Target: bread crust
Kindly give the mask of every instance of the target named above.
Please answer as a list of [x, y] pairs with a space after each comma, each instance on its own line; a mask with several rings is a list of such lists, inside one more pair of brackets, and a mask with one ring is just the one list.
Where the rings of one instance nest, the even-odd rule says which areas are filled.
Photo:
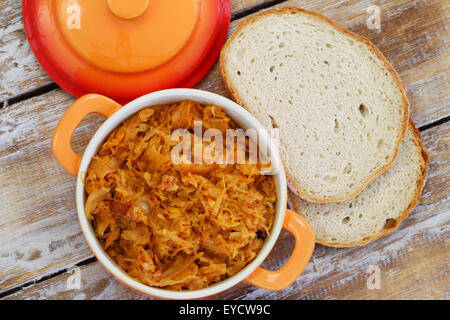
[[[413, 208], [416, 206], [420, 199], [421, 194], [425, 183], [428, 171], [429, 161], [429, 154], [427, 150], [423, 145], [422, 139], [421, 135], [419, 131], [416, 127], [412, 119], [410, 117], [409, 122], [412, 128], [416, 146], [421, 150], [422, 159], [421, 164], [421, 174], [420, 178], [417, 183], [416, 188], [416, 193], [412, 200], [408, 206], [399, 218], [395, 220], [395, 224], [391, 228], [385, 229], [384, 228], [377, 234], [373, 236], [363, 240], [354, 242], [346, 243], [331, 243], [318, 239], [316, 234], [316, 242], [322, 245], [333, 247], [341, 247], [339, 248], [358, 246], [364, 245], [376, 240], [381, 237], [385, 235], [389, 234], [397, 230], [401, 222], [408, 217]], [[294, 209], [297, 213], [300, 211], [298, 207], [296, 207], [295, 202], [289, 199]], [[291, 195], [288, 195], [290, 199]]]
[[289, 172], [290, 171], [286, 171], [286, 177], [288, 182], [292, 187], [297, 195], [306, 200], [312, 202], [324, 204], [324, 203], [341, 202], [354, 198], [362, 192], [368, 184], [372, 182], [380, 175], [385, 172], [394, 164], [399, 152], [401, 141], [404, 139], [407, 128], [409, 116], [409, 103], [404, 86], [395, 70], [384, 56], [374, 44], [364, 37], [354, 33], [338, 25], [326, 17], [318, 13], [306, 10], [296, 7], [286, 7], [279, 10], [273, 9], [258, 14], [244, 21], [232, 34], [222, 49], [220, 56], [220, 72], [224, 83], [228, 91], [234, 100], [248, 111], [251, 112], [237, 92], [232, 86], [224, 67], [225, 63], [226, 55], [229, 45], [241, 30], [246, 26], [267, 15], [276, 14], [280, 15], [285, 14], [294, 14], [299, 13], [311, 15], [329, 24], [337, 30], [351, 36], [356, 40], [365, 43], [377, 56], [384, 64], [386, 68], [392, 75], [401, 93], [403, 102], [404, 113], [404, 117], [400, 134], [398, 137], [397, 144], [391, 160], [381, 168], [370, 175], [362, 185], [353, 193], [341, 198], [319, 198], [302, 191]]

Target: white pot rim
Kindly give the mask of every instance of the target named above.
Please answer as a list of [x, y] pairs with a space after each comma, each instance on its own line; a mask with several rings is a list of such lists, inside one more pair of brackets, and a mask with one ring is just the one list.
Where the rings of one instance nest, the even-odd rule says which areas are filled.
[[[269, 143], [268, 147], [272, 158], [272, 165], [276, 170], [274, 177], [277, 195], [277, 200], [275, 218], [271, 234], [267, 237], [263, 246], [253, 261], [236, 274], [220, 282], [203, 289], [198, 290], [177, 292], [148, 286], [133, 279], [116, 264], [103, 249], [94, 233], [91, 223], [86, 217], [84, 210], [85, 196], [83, 179], [93, 156], [97, 153], [98, 149], [110, 133], [127, 118], [144, 108], [152, 105], [173, 103], [185, 100], [193, 100], [205, 104], [214, 104], [222, 107], [229, 117], [245, 130], [249, 128], [253, 128], [266, 133], [266, 139], [270, 139], [270, 136], [260, 123], [246, 110], [234, 102], [222, 96], [210, 92], [194, 89], [168, 89], [147, 94], [136, 99], [122, 107], [104, 122], [96, 132], [90, 141], [83, 155], [77, 176], [76, 197], [78, 216], [83, 233], [88, 244], [99, 261], [106, 269], [122, 282], [140, 292], [154, 296], [171, 299], [190, 299], [207, 297], [228, 289], [242, 281], [257, 269], [271, 251], [281, 231], [285, 214], [287, 199], [287, 185], [283, 166], [274, 143]], [[257, 143], [268, 143], [263, 141]]]

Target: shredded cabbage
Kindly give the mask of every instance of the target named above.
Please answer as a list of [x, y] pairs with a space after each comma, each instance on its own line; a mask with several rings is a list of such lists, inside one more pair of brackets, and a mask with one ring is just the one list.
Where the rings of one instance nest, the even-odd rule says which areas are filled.
[[[202, 120], [203, 129], [216, 128], [222, 131], [237, 128], [220, 107], [212, 105], [204, 106], [192, 101], [184, 101], [177, 104], [148, 107], [128, 119], [111, 133], [92, 160], [85, 181], [86, 200], [85, 209], [86, 215], [92, 222], [96, 235], [106, 251], [116, 263], [132, 277], [147, 285], [174, 290], [195, 290], [223, 280], [239, 271], [255, 258], [269, 233], [274, 219], [276, 196], [274, 181], [271, 176], [260, 175], [262, 164], [174, 164], [171, 160], [171, 151], [178, 142], [170, 140], [172, 131], [178, 128], [185, 128], [193, 135], [194, 120]], [[205, 147], [212, 142], [203, 142]]]

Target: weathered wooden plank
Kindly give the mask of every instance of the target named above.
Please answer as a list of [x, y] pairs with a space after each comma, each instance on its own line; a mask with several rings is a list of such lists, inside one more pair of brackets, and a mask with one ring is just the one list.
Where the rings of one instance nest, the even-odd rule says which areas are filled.
[[[450, 82], [448, 78], [450, 73], [450, 47], [449, 43], [450, 35], [449, 27], [450, 23], [450, 2], [436, 1], [351, 1], [315, 0], [317, 1], [289, 0], [273, 7], [278, 8], [289, 6], [296, 6], [321, 13], [343, 26], [371, 40], [383, 53], [396, 69], [406, 88], [414, 119], [421, 124], [426, 124], [450, 114]], [[216, 67], [207, 76], [202, 83], [205, 88], [227, 96], [227, 92], [222, 83], [219, 71]], [[371, 14], [365, 12], [369, 6], [374, 4], [379, 5], [381, 12], [381, 30], [369, 30], [366, 23]], [[230, 33], [235, 30], [240, 23], [248, 17], [246, 17], [231, 24]]]
[[[369, 38], [381, 49], [397, 69], [406, 87], [411, 104], [421, 111], [421, 115], [426, 119], [423, 123], [428, 123], [436, 119], [448, 115], [450, 102], [448, 79], [450, 64], [450, 57], [448, 41], [440, 41], [449, 38], [448, 24], [449, 8], [446, 2], [432, 1], [416, 1], [403, 3], [384, 1], [379, 3], [382, 13], [382, 29], [378, 31], [370, 31], [365, 24], [368, 15], [365, 11], [370, 4], [366, 1], [355, 2], [322, 0], [313, 2], [297, 1], [289, 1], [278, 6], [295, 5], [300, 6], [320, 12], [335, 20], [342, 25]], [[0, 29], [0, 69], [4, 72], [0, 73], [0, 100], [27, 90], [32, 89], [50, 82], [44, 71], [40, 68], [26, 42], [20, 14], [21, 9], [20, 2], [10, 0], [0, 3], [0, 12], [5, 12]], [[271, 1], [245, 0], [232, 2], [232, 12], [238, 12], [256, 5]], [[211, 84], [216, 84], [221, 80], [217, 77], [215, 83], [208, 80], [217, 76], [218, 72], [209, 74], [207, 81]], [[231, 30], [236, 27], [238, 23], [233, 23]], [[221, 87], [221, 93], [225, 93], [225, 88]]]
[[[302, 275], [291, 287], [279, 292], [270, 292], [243, 284], [238, 285], [223, 293], [214, 297], [220, 299], [377, 299], [448, 299], [449, 255], [448, 242], [450, 231], [449, 196], [447, 191], [450, 177], [449, 153], [450, 147], [450, 126], [443, 124], [423, 132], [423, 139], [431, 154], [430, 171], [420, 204], [401, 225], [398, 231], [363, 247], [341, 249], [318, 246], [313, 254], [313, 258]], [[30, 286], [7, 297], [7, 299], [147, 299], [151, 298], [131, 290], [113, 278], [99, 263], [95, 262], [78, 269], [81, 280], [79, 289], [66, 286], [68, 279], [75, 274], [74, 269], [44, 282]], [[288, 233], [282, 233], [274, 249], [264, 265], [277, 268], [284, 263], [292, 249], [293, 239]], [[379, 266], [381, 276], [380, 289], [368, 289], [367, 280], [370, 274], [366, 272], [370, 265]]]
[[[50, 147], [50, 138], [57, 122], [67, 107], [73, 102], [73, 98], [61, 90], [52, 94], [48, 94], [39, 99], [33, 99], [13, 107], [0, 109], [0, 197], [2, 201], [0, 213], [0, 291], [15, 284], [20, 283], [50, 270], [55, 271], [69, 263], [75, 263], [90, 256], [90, 252], [86, 245], [78, 227], [74, 201], [75, 188], [74, 179], [61, 170], [60, 166], [52, 159]], [[94, 130], [98, 121], [89, 122], [85, 121], [85, 125], [80, 127], [74, 141], [76, 148], [80, 150]], [[94, 118], [90, 120], [100, 120], [100, 117]]]
[[[50, 83], [52, 82], [35, 58], [27, 42], [22, 19], [22, 1], [14, 0], [1, 0], [0, 5], [0, 101], [5, 99]], [[231, 9], [232, 13], [238, 13], [262, 4], [271, 4], [274, 0], [231, 0]]]
[[[0, 173], [2, 183], [0, 193], [5, 202], [0, 214], [6, 218], [0, 225], [0, 292], [16, 283], [20, 283], [36, 276], [44, 276], [49, 270], [53, 272], [63, 266], [85, 259], [91, 255], [79, 232], [74, 211], [74, 198], [66, 196], [74, 193], [73, 179], [61, 171], [59, 166], [53, 161], [49, 164], [50, 150], [49, 139], [57, 121], [74, 99], [70, 96], [58, 90], [35, 100], [26, 101], [17, 108], [10, 107], [0, 111]], [[26, 41], [21, 14], [21, 1], [5, 0], [0, 3], [0, 89], [0, 101], [25, 91], [28, 91], [51, 82], [34, 57]], [[89, 136], [102, 121], [100, 117], [91, 116], [91, 121], [85, 121], [74, 138], [74, 147], [81, 151]], [[273, 0], [232, 0], [231, 13], [242, 12], [258, 5], [274, 2]], [[33, 231], [47, 229], [38, 239], [33, 240]], [[47, 218], [45, 227], [35, 227], [35, 223], [42, 223], [42, 217]], [[24, 246], [23, 233], [28, 233], [28, 245]], [[52, 182], [43, 183], [42, 180], [50, 177], [55, 178]], [[20, 153], [25, 158], [18, 162], [14, 161]], [[14, 250], [6, 245], [13, 242], [17, 243]], [[37, 273], [25, 271], [29, 268], [39, 270]], [[48, 236], [44, 244], [40, 242], [45, 234]], [[68, 262], [66, 255], [60, 252], [71, 253]], [[11, 274], [18, 275], [11, 280]], [[57, 107], [47, 107], [48, 103]], [[43, 130], [34, 130], [39, 126]], [[65, 242], [70, 239], [71, 245]], [[15, 121], [19, 118], [24, 122]], [[33, 193], [38, 195], [33, 199]], [[58, 213], [64, 213], [62, 218]], [[6, 230], [16, 230], [11, 233]]]
[[[74, 202], [74, 179], [64, 172], [50, 154], [50, 136], [65, 109], [75, 100], [60, 90], [56, 90], [49, 93], [0, 110], [0, 196], [5, 204], [0, 211], [0, 280], [0, 292], [45, 275], [63, 269], [91, 256], [79, 229]], [[448, 113], [448, 88], [447, 81], [448, 65], [442, 58], [448, 59], [448, 53], [433, 54], [432, 48], [425, 45], [423, 53], [419, 50], [411, 52], [416, 62], [412, 66], [416, 69], [406, 68], [406, 78], [417, 87], [407, 92], [410, 94], [412, 115], [419, 126]], [[354, 30], [363, 34], [367, 17], [365, 9], [369, 2], [329, 1], [321, 0], [313, 3], [304, 1], [288, 1], [276, 7], [291, 5], [298, 5], [319, 11], [330, 16], [343, 25], [356, 26]], [[89, 121], [85, 121], [76, 134], [74, 141], [75, 146], [80, 152], [101, 121], [101, 117], [91, 117]], [[197, 87], [226, 95], [216, 64], [212, 70]], [[401, 19], [403, 13], [400, 9], [394, 10], [395, 3], [387, 2], [380, 2], [383, 13], [385, 6], [399, 13], [397, 19]], [[429, 32], [421, 29], [423, 25], [418, 25], [417, 29], [411, 28], [409, 32], [426, 36]], [[425, 3], [434, 6], [434, 11], [441, 4], [431, 1]], [[423, 5], [420, 2], [409, 2], [403, 6]], [[235, 29], [242, 20], [232, 22], [231, 30]], [[399, 37], [401, 47], [410, 50]], [[441, 71], [441, 76], [433, 80], [437, 73], [433, 70]], [[249, 290], [244, 285], [240, 293], [243, 294]], [[288, 241], [282, 237], [279, 242], [287, 245]], [[279, 265], [277, 261], [270, 260], [269, 265]], [[417, 94], [417, 99], [411, 99], [411, 94]], [[402, 59], [400, 65], [409, 66]], [[389, 20], [384, 19], [382, 25], [387, 24]], [[443, 46], [434, 49], [439, 52]], [[441, 36], [435, 32], [432, 36]], [[408, 21], [407, 15], [402, 17]], [[442, 191], [432, 189], [437, 193]], [[384, 43], [382, 36], [380, 41]], [[444, 43], [445, 37], [440, 43]]]
[[[50, 137], [59, 119], [74, 99], [60, 89], [55, 91], [0, 110], [0, 179], [2, 183], [0, 187], [0, 195], [4, 202], [0, 215], [0, 291], [67, 266], [91, 256], [78, 227], [75, 208], [74, 191], [74, 180], [58, 164], [51, 155], [50, 144]], [[79, 129], [74, 138], [75, 147], [81, 152], [98, 125], [102, 122], [101, 117], [89, 117]], [[208, 89], [214, 91], [214, 86]]]
[[36, 60], [27, 42], [23, 26], [21, 9], [22, 1], [12, 0], [4, 0], [0, 2], [0, 97], [0, 101], [23, 92], [43, 85], [52, 81], [42, 69]]
[[[449, 48], [449, 26], [450, 9], [448, 2], [436, 0], [432, 1], [378, 1], [373, 3], [367, 0], [357, 1], [347, 1], [318, 0], [313, 2], [309, 1], [287, 1], [278, 6], [294, 5], [317, 11], [329, 17], [349, 29], [367, 37], [378, 46], [397, 69], [407, 89], [410, 100], [421, 112], [427, 123], [434, 119], [448, 115], [449, 96], [448, 77], [450, 65]], [[21, 1], [5, 0], [0, 5], [1, 18], [0, 31], [0, 70], [0, 101], [7, 97], [47, 84], [50, 80], [35, 59], [27, 43], [21, 19]], [[369, 30], [365, 24], [369, 15], [365, 10], [374, 3], [381, 8], [381, 30]], [[270, 3], [270, 0], [232, 0], [232, 12], [239, 12], [263, 3]]]
[[247, 10], [256, 6], [260, 6], [264, 4], [270, 4], [275, 2], [277, 1], [271, 0], [232, 0], [231, 3], [231, 12], [234, 13], [238, 13]]

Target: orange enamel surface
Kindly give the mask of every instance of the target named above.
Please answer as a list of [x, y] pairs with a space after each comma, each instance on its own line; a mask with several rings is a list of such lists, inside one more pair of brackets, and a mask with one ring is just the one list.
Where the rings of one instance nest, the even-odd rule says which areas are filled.
[[77, 175], [81, 159], [73, 150], [71, 143], [72, 137], [75, 130], [83, 118], [92, 113], [97, 113], [107, 117], [111, 116], [115, 112], [121, 107], [121, 105], [106, 97], [95, 94], [88, 94], [75, 101], [67, 110], [58, 124], [53, 134], [51, 144], [53, 153], [58, 162], [70, 173], [75, 176]]
[[112, 13], [116, 16], [123, 19], [132, 19], [138, 17], [144, 13], [148, 6], [149, 0], [108, 0], [108, 6]]
[[108, 7], [108, 3], [113, 3], [114, 9], [126, 15], [130, 14], [134, 9], [138, 10], [139, 5], [144, 6], [141, 0], [98, 0], [94, 1], [90, 0], [62, 0], [53, 2], [57, 15], [59, 26], [65, 39], [72, 49], [85, 61], [102, 69], [114, 72], [129, 73], [145, 71], [160, 66], [172, 58], [185, 46], [193, 31], [198, 18], [199, 0], [170, 0], [171, 5], [167, 5], [167, 0], [152, 0], [147, 9], [135, 19], [123, 19], [116, 16]]
[[[148, 8], [138, 18], [127, 20], [121, 19], [114, 15], [109, 8], [107, 0], [37, 0], [24, 2], [23, 13], [25, 28], [30, 45], [39, 62], [52, 79], [68, 92], [78, 97], [90, 93], [102, 94], [124, 104], [138, 97], [153, 91], [177, 87], [192, 87], [203, 77], [216, 60], [226, 36], [230, 19], [230, 0], [149, 0]], [[156, 15], [158, 11], [164, 14], [155, 16], [161, 23], [161, 28], [149, 31], [139, 29], [139, 22], [154, 23], [145, 19], [149, 16]], [[101, 23], [112, 21], [116, 21], [128, 29], [105, 30]], [[133, 30], [138, 29], [137, 34], [117, 33], [121, 30]], [[108, 44], [102, 38], [102, 32], [114, 41]], [[87, 9], [98, 6], [102, 8], [98, 14]], [[183, 29], [180, 35], [172, 35], [178, 27]], [[154, 51], [143, 53], [146, 46]], [[127, 50], [136, 47], [137, 51]], [[152, 36], [155, 41], [148, 41]], [[113, 64], [116, 57], [118, 62]], [[152, 65], [151, 69], [145, 68]]]
[[315, 236], [313, 231], [309, 224], [300, 216], [296, 213], [290, 210], [286, 210], [285, 221], [284, 219], [283, 228], [290, 232], [294, 237], [296, 241], [294, 249], [290, 258], [282, 268], [276, 271], [272, 271], [266, 270], [260, 267], [247, 278], [245, 282], [264, 289], [275, 291], [281, 290], [289, 286], [297, 279], [304, 269], [311, 257], [315, 243]]

